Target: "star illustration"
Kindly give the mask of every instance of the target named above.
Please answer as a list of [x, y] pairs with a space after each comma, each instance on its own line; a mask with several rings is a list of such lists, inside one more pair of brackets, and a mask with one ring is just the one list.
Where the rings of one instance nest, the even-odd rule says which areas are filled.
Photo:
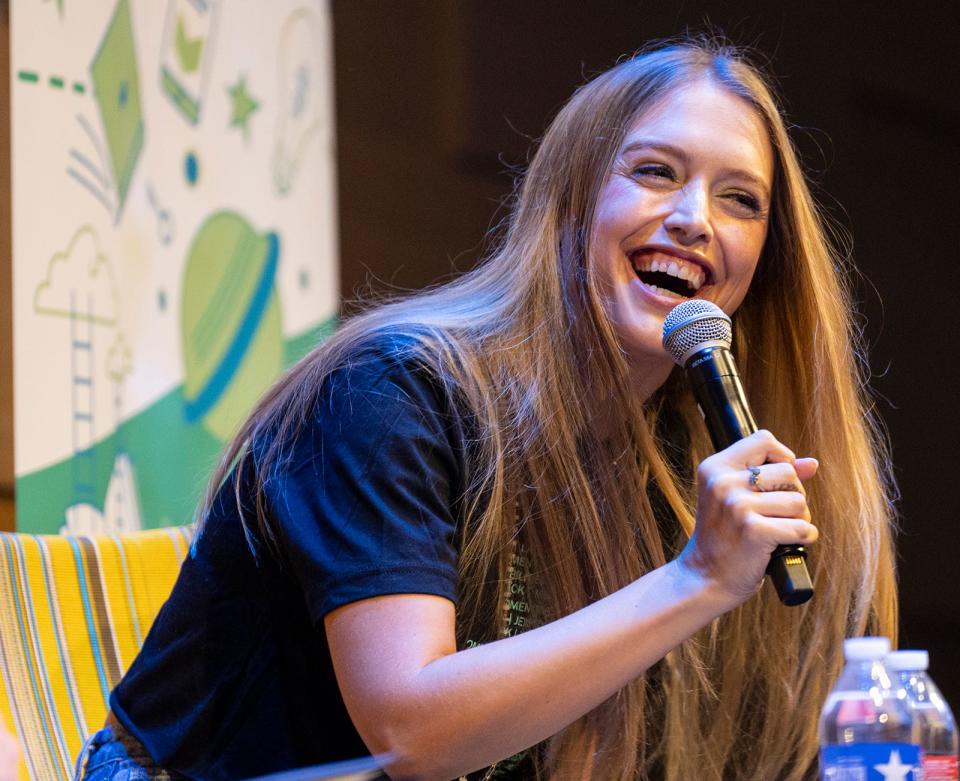
[[244, 75], [240, 76], [236, 84], [227, 89], [232, 102], [232, 113], [230, 123], [230, 127], [241, 127], [246, 141], [248, 133], [248, 124], [250, 116], [259, 109], [259, 103], [248, 93]]
[[911, 776], [913, 769], [913, 764], [901, 764], [900, 752], [897, 750], [893, 750], [887, 763], [874, 765], [874, 769], [881, 773], [885, 781], [907, 781]]

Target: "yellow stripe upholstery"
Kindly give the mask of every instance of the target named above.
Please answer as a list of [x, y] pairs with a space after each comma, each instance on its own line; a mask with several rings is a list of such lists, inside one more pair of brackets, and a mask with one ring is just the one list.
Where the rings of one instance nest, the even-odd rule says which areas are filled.
[[23, 756], [19, 774], [21, 781], [64, 781], [72, 777], [74, 761], [85, 738], [103, 725], [110, 691], [133, 660], [152, 621], [169, 594], [190, 543], [191, 530], [187, 526], [114, 536], [86, 537], [0, 533], [0, 715], [19, 740]]

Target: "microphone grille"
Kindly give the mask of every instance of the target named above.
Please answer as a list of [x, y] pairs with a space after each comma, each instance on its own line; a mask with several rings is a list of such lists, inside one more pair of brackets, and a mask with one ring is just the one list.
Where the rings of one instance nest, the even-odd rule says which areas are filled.
[[683, 366], [693, 353], [707, 346], [720, 346], [730, 348], [732, 341], [732, 324], [730, 318], [717, 306], [711, 302], [701, 299], [692, 299], [676, 306], [668, 314], [664, 322], [662, 342], [664, 348], [679, 365]]

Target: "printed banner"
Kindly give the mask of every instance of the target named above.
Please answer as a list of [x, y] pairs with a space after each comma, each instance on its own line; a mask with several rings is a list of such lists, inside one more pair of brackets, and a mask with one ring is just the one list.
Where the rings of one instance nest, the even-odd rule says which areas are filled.
[[329, 8], [320, 0], [15, 0], [11, 4], [11, 59], [16, 509], [18, 531], [104, 533], [188, 523], [218, 454], [254, 402], [286, 366], [304, 354], [333, 327], [337, 304], [332, 48]]

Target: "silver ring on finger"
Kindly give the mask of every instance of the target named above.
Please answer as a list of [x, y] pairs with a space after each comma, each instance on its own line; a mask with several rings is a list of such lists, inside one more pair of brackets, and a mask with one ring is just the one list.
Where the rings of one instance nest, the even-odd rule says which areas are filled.
[[755, 466], [748, 466], [747, 469], [750, 474], [748, 481], [752, 490], [762, 492], [765, 490], [761, 487], [760, 479], [761, 471], [759, 467]]

